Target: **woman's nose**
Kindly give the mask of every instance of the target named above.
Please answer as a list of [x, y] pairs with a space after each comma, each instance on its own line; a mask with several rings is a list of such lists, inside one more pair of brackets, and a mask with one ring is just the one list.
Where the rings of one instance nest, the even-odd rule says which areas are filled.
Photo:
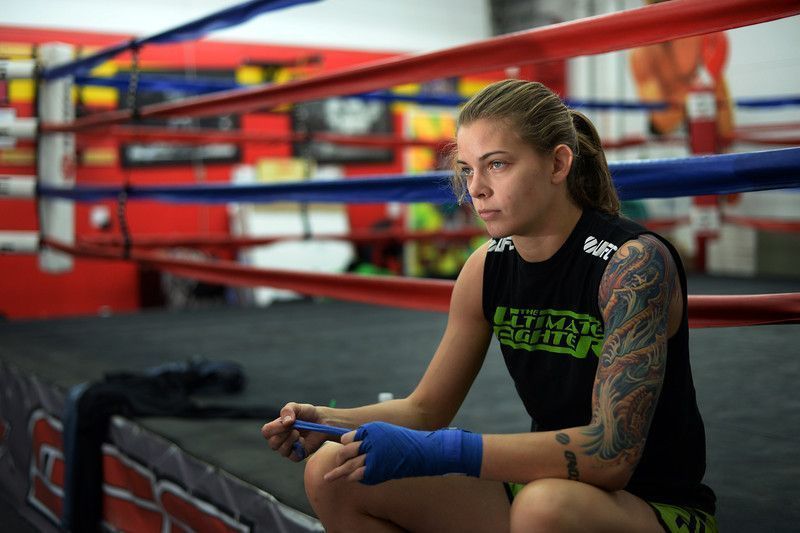
[[479, 172], [474, 172], [467, 184], [467, 189], [471, 197], [476, 198], [482, 198], [486, 197], [490, 194], [490, 190], [487, 184], [483, 173]]

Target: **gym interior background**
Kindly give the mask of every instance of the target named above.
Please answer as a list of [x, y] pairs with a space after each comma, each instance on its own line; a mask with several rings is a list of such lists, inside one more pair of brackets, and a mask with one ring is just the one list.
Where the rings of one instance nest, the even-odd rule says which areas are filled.
[[[419, 377], [443, 327], [444, 315], [317, 300], [266, 288], [238, 289], [195, 282], [128, 262], [78, 259], [70, 272], [54, 275], [40, 271], [36, 256], [0, 254], [0, 363], [30, 389], [49, 383], [59, 391], [118, 370], [138, 371], [167, 361], [232, 360], [246, 369], [247, 387], [237, 396], [210, 395], [214, 403], [276, 407], [289, 400], [352, 405], [376, 400], [378, 392], [407, 393]], [[639, 0], [462, 0], [387, 2], [324, 0], [268, 14], [200, 41], [143, 49], [138, 67], [143, 74], [171, 75], [246, 85], [284, 82], [409, 53], [428, 52], [523, 30], [642, 6]], [[693, 330], [692, 350], [699, 398], [709, 437], [708, 483], [718, 492], [720, 525], [727, 531], [794, 531], [799, 518], [800, 472], [793, 459], [800, 422], [800, 397], [794, 384], [800, 375], [796, 344], [797, 325]], [[340, 178], [418, 172], [440, 168], [443, 160], [427, 148], [326, 150], [299, 143], [223, 144], [215, 149], [176, 147], [163, 151], [151, 145], [106, 137], [85, 137], [78, 141], [76, 177], [81, 184], [187, 184], [310, 179], [310, 175]], [[656, 224], [677, 245], [690, 269], [691, 294], [797, 293], [800, 286], [800, 193], [794, 189], [726, 195], [718, 205], [730, 219], [716, 227], [700, 262], [692, 198], [648, 200], [626, 204], [627, 214]], [[460, 210], [398, 204], [302, 206], [297, 204], [180, 206], [144, 202], [128, 204], [127, 223], [133, 235], [261, 235], [314, 232], [405, 231], [475, 228], [479, 224]], [[31, 0], [4, 5], [0, 28], [0, 59], [33, 58], [42, 42], [66, 42], [84, 51], [102, 48], [136, 35], [149, 35], [231, 4], [218, 0], [121, 2]], [[297, 467], [274, 459], [260, 439], [257, 422], [236, 420], [203, 421], [158, 417], [120, 423], [114, 431], [149, 435], [180, 446], [188, 456], [271, 494], [289, 508], [310, 515]], [[451, 133], [456, 107], [396, 103], [376, 105], [330, 102], [165, 125], [172, 127], [205, 127], [245, 132], [301, 132], [311, 128], [349, 133], [431, 138]], [[452, 279], [477, 238], [469, 243], [417, 243], [329, 248], [318, 265], [319, 249], [300, 245], [248, 250], [175, 250], [177, 256], [197, 254], [280, 268], [307, 262], [322, 271], [374, 273]], [[724, 32], [729, 45], [723, 74], [733, 100], [796, 96], [800, 85], [800, 18], [793, 17]], [[408, 95], [470, 94], [489, 81], [509, 74], [540, 79], [574, 101], [637, 101], [639, 97], [629, 50], [405, 86], [395, 90]], [[648, 113], [588, 109], [604, 140], [612, 143], [642, 136], [649, 142], [609, 149], [609, 161], [690, 156], [686, 125], [655, 136]], [[479, 431], [520, 431], [527, 423], [495, 348], [456, 422]], [[76, 205], [76, 234], [97, 239], [120, 234], [116, 201]], [[0, 119], [34, 116], [35, 86], [30, 80], [0, 80]], [[777, 108], [736, 107], [732, 116], [737, 128], [799, 124], [800, 105]], [[34, 143], [0, 138], [0, 174], [35, 174]], [[123, 91], [89, 85], [74, 92], [78, 114], [125, 107]], [[37, 229], [37, 213], [31, 202], [2, 199], [0, 229], [27, 231]], [[0, 514], [33, 531], [53, 521], [44, 512], [39, 523], [18, 512], [16, 499], [1, 496]], [[92, 72], [100, 77], [132, 72], [130, 57], [119, 57]], [[724, 147], [730, 153], [774, 148], [740, 138]], [[145, 96], [156, 101], [185, 97], [186, 93], [166, 91]], [[11, 426], [5, 423], [0, 434], [0, 458]], [[315, 529], [315, 523], [293, 518], [292, 527]], [[158, 465], [149, 465], [157, 484], [163, 482]], [[342, 370], [359, 364], [357, 376]], [[504, 413], [499, 422], [490, 405]]]

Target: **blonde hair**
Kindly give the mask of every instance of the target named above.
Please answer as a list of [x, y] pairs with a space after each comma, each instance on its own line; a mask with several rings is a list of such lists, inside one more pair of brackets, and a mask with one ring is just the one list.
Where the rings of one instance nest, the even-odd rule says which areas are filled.
[[[593, 208], [609, 214], [619, 214], [620, 204], [610, 173], [598, 133], [589, 119], [581, 113], [568, 108], [557, 95], [541, 83], [512, 79], [508, 79], [488, 85], [467, 102], [460, 111], [457, 127], [465, 126], [481, 119], [500, 120], [509, 125], [521, 139], [543, 154], [551, 154], [560, 143], [567, 146], [573, 151], [573, 163], [567, 178], [567, 189], [573, 201], [582, 208]], [[459, 201], [463, 201], [467, 194], [465, 181], [456, 169], [451, 182]]]

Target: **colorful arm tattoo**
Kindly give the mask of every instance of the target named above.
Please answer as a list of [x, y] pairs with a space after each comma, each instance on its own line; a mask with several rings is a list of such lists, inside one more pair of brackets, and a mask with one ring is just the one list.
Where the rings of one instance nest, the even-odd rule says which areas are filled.
[[583, 432], [589, 439], [583, 446], [586, 454], [608, 464], [628, 464], [632, 470], [637, 463], [644, 445], [661, 388], [666, 364], [669, 306], [677, 286], [677, 275], [673, 260], [666, 246], [654, 236], [644, 235], [637, 240], [629, 242], [622, 246], [610, 261], [602, 279], [599, 291], [599, 305], [604, 318], [606, 334], [602, 353], [599, 359], [593, 394], [593, 415], [591, 424]]

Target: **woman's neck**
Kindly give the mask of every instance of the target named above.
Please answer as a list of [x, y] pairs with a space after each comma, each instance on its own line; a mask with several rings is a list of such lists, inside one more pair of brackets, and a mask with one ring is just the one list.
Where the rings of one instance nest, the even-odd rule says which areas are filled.
[[550, 222], [539, 232], [529, 235], [514, 235], [513, 240], [516, 250], [525, 261], [532, 262], [540, 262], [551, 258], [563, 245], [577, 224], [584, 210], [569, 200], [562, 208], [553, 210], [549, 215]]

